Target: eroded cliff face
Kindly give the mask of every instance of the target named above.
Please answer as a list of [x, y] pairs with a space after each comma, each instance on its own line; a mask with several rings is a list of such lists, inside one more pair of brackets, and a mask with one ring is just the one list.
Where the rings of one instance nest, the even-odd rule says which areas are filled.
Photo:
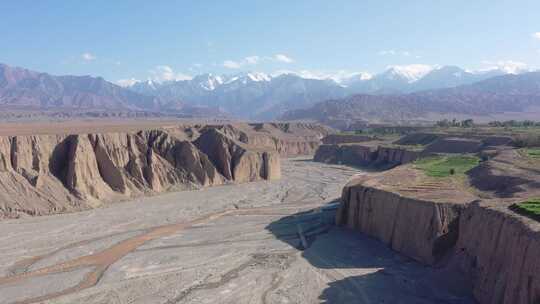
[[192, 142], [175, 133], [160, 129], [121, 133], [22, 136], [0, 137], [0, 217], [18, 217], [22, 215], [40, 215], [79, 210], [98, 207], [106, 203], [141, 195], [176, 190], [195, 189], [201, 187], [219, 185], [226, 183], [239, 183], [280, 178], [280, 157], [277, 151], [246, 145], [213, 128], [204, 129], [196, 141]]
[[421, 152], [408, 150], [401, 148], [385, 147], [379, 146], [377, 150], [377, 156], [375, 162], [379, 164], [386, 164], [390, 166], [395, 166], [412, 162], [419, 158]]
[[349, 144], [339, 145], [322, 145], [317, 149], [314, 157], [314, 161], [327, 163], [342, 164], [367, 167], [366, 166], [382, 168], [391, 168], [395, 166], [412, 162], [420, 156], [420, 152], [412, 151], [400, 148], [386, 147], [380, 146], [376, 147], [359, 144]]
[[327, 135], [331, 130], [318, 124], [300, 123], [257, 123], [255, 124], [246, 124], [226, 125], [215, 127], [224, 134], [240, 142], [251, 146], [262, 147], [276, 151], [283, 157], [291, 157], [307, 155], [313, 155], [321, 143], [322, 138]]
[[340, 224], [377, 238], [395, 250], [426, 264], [432, 265], [439, 261], [457, 241], [458, 231], [458, 217], [464, 208], [465, 204], [447, 203], [442, 202], [436, 203], [419, 199], [404, 197], [398, 194], [363, 185], [354, 180], [344, 187], [342, 195], [342, 204], [339, 209], [336, 221]]
[[436, 265], [450, 271], [466, 275], [466, 280], [472, 282], [472, 291], [475, 298], [481, 303], [525, 304], [540, 303], [540, 260], [537, 256], [540, 252], [540, 223], [534, 221], [508, 211], [508, 204], [495, 201], [462, 200], [449, 203], [405, 197], [395, 192], [371, 186], [366, 179], [357, 179], [352, 181], [343, 189], [342, 204], [337, 215], [337, 223], [377, 238], [387, 244], [393, 249], [427, 265]]
[[366, 135], [354, 134], [332, 134], [325, 136], [322, 140], [323, 145], [324, 144], [335, 144], [352, 143], [356, 143], [369, 141], [374, 140], [374, 138]]
[[374, 148], [366, 146], [353, 144], [349, 145], [325, 145], [320, 146], [316, 151], [314, 157], [314, 161], [333, 164], [345, 164], [357, 166], [368, 166], [373, 163], [376, 157], [376, 151]]
[[481, 202], [466, 209], [460, 218], [460, 233], [456, 248], [457, 256], [464, 270], [469, 270], [474, 280], [473, 292], [476, 299], [481, 303], [530, 304], [540, 303], [540, 223], [510, 213], [506, 207], [487, 202]]

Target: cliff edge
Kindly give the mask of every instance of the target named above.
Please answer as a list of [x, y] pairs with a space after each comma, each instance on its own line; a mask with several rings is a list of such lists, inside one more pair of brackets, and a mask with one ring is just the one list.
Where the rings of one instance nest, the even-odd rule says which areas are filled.
[[185, 190], [217, 185], [279, 179], [281, 174], [280, 167], [280, 153], [276, 149], [244, 143], [221, 131], [222, 127], [193, 127], [161, 128], [131, 132], [13, 136], [0, 136], [0, 218], [14, 218], [27, 215], [42, 215], [96, 208], [108, 203], [143, 195], [150, 195], [167, 191]]

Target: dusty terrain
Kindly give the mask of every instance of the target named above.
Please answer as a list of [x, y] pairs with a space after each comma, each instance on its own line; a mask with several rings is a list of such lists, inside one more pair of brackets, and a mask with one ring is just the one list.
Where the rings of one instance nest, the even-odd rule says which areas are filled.
[[195, 191], [170, 193], [112, 205], [108, 207], [75, 213], [4, 221], [0, 223], [0, 303], [315, 303], [469, 303], [469, 299], [451, 293], [446, 287], [458, 288], [435, 279], [434, 271], [388, 249], [381, 243], [358, 234], [329, 226], [334, 216], [332, 208], [316, 209], [338, 197], [344, 184], [352, 175], [364, 173], [343, 166], [327, 165], [297, 159], [282, 161], [282, 180], [221, 186]]

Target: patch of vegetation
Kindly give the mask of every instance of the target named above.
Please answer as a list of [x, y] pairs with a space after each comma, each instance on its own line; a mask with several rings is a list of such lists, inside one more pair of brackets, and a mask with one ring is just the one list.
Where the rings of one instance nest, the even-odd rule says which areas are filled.
[[539, 147], [540, 145], [540, 131], [535, 131], [537, 132], [522, 133], [513, 135], [514, 144], [518, 147]]
[[424, 171], [428, 176], [433, 177], [446, 177], [454, 175], [462, 175], [466, 172], [475, 167], [479, 164], [480, 160], [478, 157], [474, 156], [460, 155], [455, 156], [437, 156], [424, 158], [420, 159], [415, 162], [415, 166], [416, 168]]
[[535, 159], [540, 159], [540, 148], [526, 148], [528, 149], [524, 149], [527, 155], [532, 158]]
[[511, 205], [509, 208], [513, 211], [522, 215], [527, 216], [535, 220], [540, 222], [540, 198], [533, 198], [524, 202], [516, 204]]
[[473, 127], [475, 125], [473, 120], [472, 119], [468, 119], [460, 121], [459, 121], [455, 119], [452, 120], [444, 119], [436, 122], [436, 126], [444, 128], [452, 127], [469, 128]]
[[497, 127], [506, 127], [521, 128], [540, 127], [540, 122], [538, 121], [525, 120], [521, 121], [511, 120], [507, 120], [509, 121], [495, 121], [489, 122], [488, 126]]

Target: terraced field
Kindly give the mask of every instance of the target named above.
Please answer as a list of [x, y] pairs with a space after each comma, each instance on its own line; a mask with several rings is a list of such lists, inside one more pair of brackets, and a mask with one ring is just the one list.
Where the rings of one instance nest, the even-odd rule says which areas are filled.
[[438, 156], [423, 158], [416, 161], [415, 164], [416, 168], [423, 170], [428, 176], [433, 177], [447, 177], [453, 175], [461, 175], [473, 168], [479, 164], [479, 158], [475, 156], [459, 155], [455, 156]]

